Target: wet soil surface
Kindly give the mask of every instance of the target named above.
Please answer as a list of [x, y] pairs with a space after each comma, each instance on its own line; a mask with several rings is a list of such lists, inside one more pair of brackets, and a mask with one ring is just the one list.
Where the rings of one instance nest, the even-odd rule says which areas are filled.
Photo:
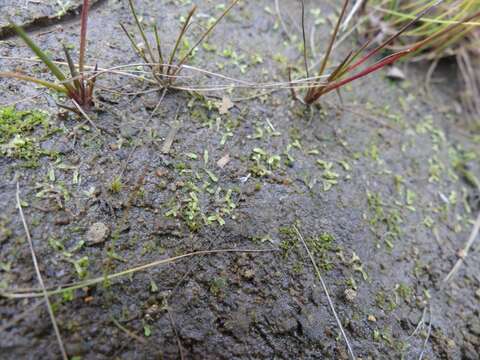
[[[49, 296], [69, 357], [79, 359], [301, 359], [348, 359], [347, 348], [299, 235], [299, 232], [312, 252], [357, 359], [477, 359], [480, 346], [480, 286], [478, 245], [473, 247], [462, 267], [449, 284], [442, 283], [458, 258], [480, 207], [478, 184], [480, 137], [469, 131], [455, 99], [455, 68], [447, 64], [435, 73], [430, 94], [423, 89], [424, 67], [404, 67], [406, 81], [393, 82], [382, 72], [346, 87], [341, 98], [330, 94], [310, 109], [292, 101], [287, 88], [266, 93], [248, 86], [209, 92], [168, 91], [154, 117], [150, 115], [162, 96], [142, 75], [143, 67], [131, 66], [129, 74], [107, 73], [98, 78], [97, 108], [88, 113], [93, 123], [61, 110], [55, 104], [69, 101], [36, 86], [12, 80], [0, 80], [2, 94], [0, 152], [0, 349], [4, 359], [51, 359], [61, 357], [55, 336], [38, 284], [16, 200], [16, 182], [43, 278], [48, 289], [97, 277], [106, 277], [104, 282]], [[241, 2], [197, 51], [190, 65], [251, 82], [285, 82], [287, 64], [296, 64], [301, 70], [299, 8], [295, 2], [279, 1], [283, 24], [279, 19], [274, 2]], [[133, 32], [133, 23], [126, 1], [106, 0], [90, 13], [88, 63], [105, 68], [139, 61], [118, 24], [121, 20]], [[191, 8], [191, 1], [137, 1], [138, 13], [145, 23], [158, 22], [166, 48], [173, 46], [181, 17]], [[57, 61], [64, 61], [60, 43], [78, 45], [79, 21], [77, 16], [70, 21], [47, 25], [30, 33]], [[44, 66], [35, 62], [29, 50], [14, 36], [0, 43], [1, 71], [14, 70], [49, 78]], [[334, 8], [307, 2], [308, 30], [319, 55], [326, 41]], [[222, 7], [209, 1], [201, 2], [188, 39], [191, 45]], [[185, 70], [177, 84], [187, 87], [230, 85], [233, 81]], [[145, 264], [197, 251], [222, 249], [239, 250], [187, 257], [108, 280], [107, 276]], [[56, 5], [18, 1], [31, 14], [56, 15]], [[347, 40], [335, 52], [337, 62], [355, 42]]]

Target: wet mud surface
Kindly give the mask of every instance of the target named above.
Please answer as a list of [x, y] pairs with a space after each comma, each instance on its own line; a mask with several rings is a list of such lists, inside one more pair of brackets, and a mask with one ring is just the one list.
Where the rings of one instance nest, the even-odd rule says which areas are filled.
[[[316, 261], [357, 359], [477, 359], [480, 346], [480, 287], [478, 246], [474, 245], [462, 267], [449, 284], [443, 284], [469, 234], [480, 205], [478, 184], [480, 141], [459, 112], [455, 95], [455, 68], [447, 64], [437, 71], [430, 95], [423, 89], [424, 67], [405, 66], [406, 81], [394, 82], [381, 72], [345, 87], [341, 101], [334, 93], [310, 109], [292, 102], [288, 88], [266, 93], [249, 87], [213, 92], [168, 91], [155, 116], [149, 117], [162, 95], [145, 79], [109, 72], [98, 78], [97, 109], [90, 113], [93, 124], [59, 109], [54, 103], [67, 101], [48, 91], [26, 83], [2, 79], [0, 158], [0, 348], [4, 359], [60, 359], [55, 335], [39, 288], [15, 197], [18, 180], [25, 214], [46, 286], [53, 290], [62, 285], [106, 276], [142, 265], [196, 251], [226, 249], [240, 250], [187, 257], [50, 297], [69, 357], [80, 359], [348, 359], [348, 352], [324, 293], [296, 230], [302, 234]], [[197, 51], [190, 65], [251, 82], [285, 82], [288, 63], [301, 69], [299, 7], [292, 2], [279, 1], [284, 25], [280, 22], [273, 2], [241, 2]], [[140, 62], [117, 23], [122, 22], [133, 32], [133, 24], [126, 1], [108, 0], [97, 6], [89, 18], [88, 64], [104, 68]], [[167, 47], [173, 45], [180, 19], [191, 7], [190, 1], [143, 1], [136, 4], [143, 22], [158, 22]], [[63, 61], [62, 42], [78, 47], [79, 19], [75, 18], [30, 31], [31, 35], [59, 61]], [[44, 68], [18, 39], [12, 36], [0, 43], [1, 71], [17, 70], [48, 78]], [[329, 20], [335, 8], [307, 2], [308, 27], [319, 55], [331, 28]], [[201, 2], [188, 41], [192, 44], [208, 23], [223, 8], [207, 1]], [[186, 69], [178, 83], [186, 87], [229, 85], [229, 81]], [[22, 15], [27, 23], [37, 16], [55, 16], [57, 7], [31, 1]], [[337, 48], [337, 62], [355, 41], [351, 39]], [[21, 130], [16, 138], [8, 120]], [[221, 105], [231, 99], [233, 106]], [[268, 251], [242, 252], [246, 249]]]

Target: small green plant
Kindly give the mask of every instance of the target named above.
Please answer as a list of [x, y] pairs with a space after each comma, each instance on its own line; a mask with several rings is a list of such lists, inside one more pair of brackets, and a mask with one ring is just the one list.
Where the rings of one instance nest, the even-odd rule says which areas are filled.
[[118, 193], [122, 190], [123, 186], [121, 179], [119, 177], [115, 177], [111, 183], [110, 186], [110, 191], [113, 193]]
[[45, 155], [55, 157], [55, 153], [44, 150], [40, 147], [39, 138], [33, 135], [35, 127], [43, 127], [43, 137], [48, 133], [49, 125], [47, 113], [37, 110], [17, 110], [12, 106], [0, 108], [0, 156], [4, 156], [24, 160], [23, 167], [33, 168], [38, 166], [40, 157]]
[[177, 60], [176, 57], [183, 39], [192, 22], [192, 18], [196, 10], [194, 5], [187, 15], [176, 39], [175, 44], [170, 54], [165, 54], [162, 49], [161, 38], [157, 26], [153, 23], [152, 30], [155, 40], [153, 44], [147, 37], [147, 31], [138, 18], [137, 13], [133, 4], [133, 0], [129, 0], [130, 9], [145, 48], [138, 45], [136, 41], [135, 36], [130, 33], [122, 23], [120, 25], [130, 41], [132, 46], [135, 51], [141, 58], [151, 71], [152, 75], [161, 87], [165, 89], [171, 87], [174, 83], [182, 68], [195, 51], [219, 23], [240, 0], [234, 0], [212, 24], [203, 33], [194, 45], [188, 48], [185, 54]]
[[209, 289], [213, 296], [219, 297], [227, 286], [227, 279], [223, 277], [218, 277], [216, 278], [211, 280]]
[[48, 114], [45, 112], [37, 110], [18, 110], [12, 106], [0, 107], [0, 144], [7, 142], [14, 136], [20, 134], [24, 134], [32, 132], [35, 128], [35, 127], [40, 125], [47, 129], [48, 123]]
[[[452, 37], [456, 36], [463, 31], [463, 24], [467, 23], [480, 16], [480, 11], [431, 34], [425, 38], [394, 53], [386, 56], [356, 73], [351, 74], [368, 60], [384, 49], [391, 43], [398, 39], [409, 27], [421, 19], [424, 15], [435, 7], [436, 3], [419, 12], [416, 16], [398, 29], [399, 30], [372, 50], [363, 55], [361, 55], [370, 44], [371, 40], [368, 41], [358, 49], [354, 51], [350, 51], [346, 57], [336, 66], [330, 74], [324, 75], [331, 54], [344, 16], [349, 2], [349, 0], [345, 0], [338, 19], [328, 45], [327, 50], [321, 62], [317, 78], [322, 80], [315, 82], [309, 86], [307, 92], [302, 101], [308, 105], [312, 104], [324, 95], [332, 91], [337, 90], [349, 83], [365, 76], [395, 62], [404, 57], [418, 52], [424, 48], [435, 42], [441, 41], [445, 41]], [[310, 78], [307, 60], [306, 40], [304, 32], [304, 53], [305, 71], [308, 79]], [[292, 87], [292, 94], [295, 99], [299, 99], [295, 91], [294, 87]], [[302, 17], [302, 25], [304, 21]]]
[[[74, 108], [58, 104], [62, 107], [75, 112], [80, 110], [77, 108], [88, 109], [94, 105], [93, 100], [93, 94], [96, 78], [95, 74], [89, 78], [86, 77], [85, 70], [85, 59], [89, 0], [83, 0], [83, 4], [81, 16], [80, 44], [78, 70], [74, 64], [68, 48], [64, 45], [63, 48], [69, 69], [70, 73], [70, 78], [53, 62], [49, 55], [40, 48], [27, 34], [20, 26], [11, 21], [10, 24], [14, 30], [18, 35], [35, 54], [47, 67], [51, 73], [59, 82], [59, 84], [17, 72], [0, 72], [0, 77], [7, 77], [39, 84], [57, 92], [64, 94], [70, 98], [74, 103], [76, 107]], [[95, 73], [98, 67], [95, 67]]]

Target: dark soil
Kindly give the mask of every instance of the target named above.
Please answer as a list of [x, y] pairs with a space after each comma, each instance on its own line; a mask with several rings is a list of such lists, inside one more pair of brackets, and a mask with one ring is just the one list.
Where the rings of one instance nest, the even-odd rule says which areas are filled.
[[[470, 232], [480, 204], [475, 178], [480, 176], [480, 136], [470, 131], [456, 102], [455, 68], [446, 63], [434, 75], [431, 95], [424, 90], [423, 81], [427, 67], [402, 65], [408, 79], [394, 83], [382, 71], [344, 88], [341, 101], [334, 93], [310, 109], [292, 102], [288, 89], [262, 94], [250, 88], [203, 94], [169, 90], [154, 118], [149, 117], [161, 95], [157, 92], [138, 93], [152, 88], [145, 80], [109, 73], [98, 78], [97, 107], [89, 113], [97, 129], [83, 119], [63, 112], [54, 102], [68, 102], [45, 90], [19, 81], [0, 80], [3, 105], [15, 104], [19, 125], [29, 121], [32, 110], [41, 121], [18, 128], [17, 138], [4, 132], [0, 138], [0, 331], [2, 359], [51, 359], [60, 357], [58, 345], [37, 281], [15, 197], [17, 182], [43, 278], [48, 288], [118, 272], [144, 264], [200, 250], [233, 249], [264, 249], [268, 252], [218, 253], [189, 257], [101, 283], [50, 297], [68, 355], [77, 359], [175, 359], [348, 359], [347, 349], [326, 298], [295, 228], [299, 229], [315, 258], [356, 356], [363, 359], [477, 359], [480, 346], [480, 286], [478, 245], [473, 247], [465, 263], [450, 283], [442, 286]], [[278, 2], [291, 38], [285, 35], [272, 2], [243, 2], [222, 22], [189, 64], [245, 80], [259, 82], [285, 81], [287, 64], [301, 65], [298, 3], [286, 0]], [[126, 1], [110, 0], [98, 3], [90, 15], [88, 62], [105, 68], [139, 61], [117, 23], [121, 21], [134, 30]], [[157, 21], [167, 46], [172, 46], [181, 16], [189, 12], [191, 1], [137, 1], [138, 12], [146, 22]], [[63, 61], [62, 42], [78, 46], [78, 16], [32, 28], [31, 35], [58, 61]], [[43, 65], [30, 61], [32, 54], [17, 38], [11, 37], [0, 43], [1, 71], [15, 70], [48, 77]], [[307, 1], [308, 31], [315, 25], [317, 53], [321, 53], [331, 27], [328, 20], [335, 8], [327, 5], [318, 12], [313, 1]], [[223, 11], [211, 1], [198, 1], [199, 11], [188, 40], [193, 43], [210, 18]], [[186, 86], [229, 84], [224, 80], [185, 71], [179, 83]], [[22, 17], [55, 16], [58, 8], [39, 2], [15, 1], [32, 9]], [[227, 95], [235, 105], [227, 111], [219, 111], [219, 105]], [[346, 40], [335, 54], [336, 61], [355, 42]], [[167, 154], [164, 140], [171, 134], [175, 135]]]

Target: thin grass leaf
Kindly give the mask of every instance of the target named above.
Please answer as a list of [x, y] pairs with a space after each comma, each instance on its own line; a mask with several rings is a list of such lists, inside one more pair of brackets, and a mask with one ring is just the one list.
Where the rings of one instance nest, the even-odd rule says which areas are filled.
[[57, 65], [55, 65], [48, 55], [34, 43], [34, 42], [21, 27], [10, 21], [10, 24], [14, 30], [19, 36], [27, 45], [42, 61], [50, 70], [57, 79], [62, 82], [64, 87], [70, 92], [74, 92], [75, 90], [73, 86], [67, 82], [64, 82], [67, 80], [64, 74]]
[[[324, 72], [334, 44], [338, 34], [339, 28], [346, 11], [347, 5], [348, 7], [349, 0], [345, 0], [343, 4], [342, 9], [333, 32], [330, 39], [327, 50], [323, 58], [318, 74], [318, 76], [322, 76]], [[321, 87], [314, 87], [308, 90], [306, 95], [304, 99], [305, 103], [309, 104], [313, 102], [321, 96], [322, 92], [321, 90], [323, 86]]]
[[[444, 36], [449, 35], [456, 29], [462, 26], [464, 24], [461, 22], [456, 24], [452, 25], [437, 33], [431, 36], [426, 39], [416, 43], [411, 46], [407, 49], [393, 54], [386, 57], [377, 62], [363, 71], [348, 78], [332, 84], [327, 86], [325, 89], [324, 94], [333, 90], [337, 89], [346, 84], [357, 79], [365, 76], [385, 66], [393, 63], [397, 61], [401, 58], [411, 53], [417, 52], [434, 40], [440, 38]], [[480, 16], [480, 11], [464, 19], [465, 23], [466, 22], [470, 21]]]
[[349, 71], [349, 68], [352, 62], [356, 60], [360, 55], [371, 43], [373, 39], [370, 39], [363, 44], [358, 50], [354, 52], [349, 60], [344, 64], [342, 70], [337, 74], [337, 78], [339, 78]]
[[174, 47], [170, 55], [169, 61], [168, 64], [167, 74], [171, 74], [170, 73], [175, 55], [178, 49], [180, 43], [185, 33], [190, 22], [192, 17], [194, 14], [196, 10], [196, 6], [193, 6], [193, 7], [188, 14], [183, 26], [176, 40], [175, 46]]
[[76, 69], [74, 64], [67, 47], [63, 44], [63, 48], [67, 62], [68, 65], [70, 70], [71, 76], [73, 80], [74, 86], [79, 93], [82, 89], [82, 84], [79, 79], [79, 75]]
[[3, 77], [8, 78], [12, 78], [29, 82], [35, 83], [56, 91], [62, 93], [68, 94], [68, 90], [63, 86], [47, 81], [26, 75], [20, 73], [10, 72], [0, 72], [0, 78]]
[[364, 56], [358, 61], [348, 67], [348, 72], [356, 68], [367, 61], [371, 57], [378, 53], [381, 50], [396, 39], [408, 29], [412, 25], [415, 23], [426, 14], [438, 5], [442, 0], [435, 1], [435, 3], [419, 13], [416, 17], [403, 26], [400, 30], [391, 36], [386, 40], [371, 51], [366, 55]]
[[458, 28], [463, 26], [466, 23], [480, 16], [480, 11], [479, 11], [474, 14], [465, 18], [459, 23], [451, 25], [444, 29], [428, 37], [427, 38], [416, 43], [413, 48], [413, 51], [417, 51], [421, 48], [435, 40], [445, 35], [450, 34], [454, 30]]
[[160, 71], [162, 74], [163, 70], [163, 61], [164, 63], [162, 51], [160, 38], [156, 24], [154, 24], [153, 27], [153, 29], [155, 37], [156, 45], [159, 58], [158, 59], [159, 64], [161, 64], [160, 67]]
[[79, 71], [83, 76], [84, 70], [85, 57], [86, 49], [87, 26], [88, 21], [89, 1], [90, 0], [84, 0], [83, 3], [81, 15], [81, 26], [80, 37], [79, 60]]
[[307, 45], [305, 27], [305, 7], [304, 0], [301, 0], [301, 7], [302, 29], [303, 49], [304, 65], [307, 78], [310, 78], [308, 64], [307, 49]]
[[[78, 282], [57, 286], [46, 293], [50, 296], [56, 295], [75, 290], [114, 280], [123, 277], [147, 270], [162, 265], [172, 263], [192, 257], [226, 253], [264, 253], [277, 251], [274, 249], [220, 249], [216, 250], [201, 250], [155, 261], [149, 263], [134, 267], [115, 273], [96, 277]], [[40, 289], [33, 289], [33, 291], [25, 292], [21, 292], [10, 293], [0, 289], [0, 296], [13, 299], [17, 298], [34, 298], [44, 296]]]
[[129, 0], [129, 3], [130, 9], [136, 23], [138, 29], [143, 40], [145, 44], [145, 46], [151, 59], [151, 61], [146, 60], [148, 61], [146, 62], [153, 62], [155, 58], [154, 57], [153, 52], [151, 48], [143, 27], [138, 17], [135, 9], [133, 4], [133, 0]]
[[317, 100], [317, 99], [323, 95], [323, 91], [327, 85], [329, 83], [340, 77], [341, 77], [340, 73], [350, 61], [353, 54], [352, 50], [329, 76], [325, 85], [313, 87], [314, 91], [313, 91], [305, 97], [305, 103], [310, 104]]
[[402, 57], [410, 53], [409, 49], [404, 51], [400, 52], [390, 55], [356, 74], [343, 80], [327, 85], [324, 90], [322, 94], [323, 95], [333, 90], [335, 90], [353, 81], [365, 76], [386, 66], [395, 62]]
[[333, 33], [330, 39], [329, 45], [328, 46], [327, 51], [324, 57], [319, 71], [318, 76], [322, 76], [324, 72], [329, 58], [335, 41], [339, 30], [340, 25], [346, 11], [347, 5], [348, 7], [349, 0], [345, 0], [344, 4], [343, 4], [341, 12], [338, 19]]
[[[435, 18], [421, 18], [420, 21], [426, 23], [433, 24], [446, 25], [450, 25], [457, 24], [462, 21], [458, 20], [443, 20]], [[414, 19], [417, 17], [415, 15], [386, 9], [382, 8], [375, 8], [378, 10], [385, 13], [397, 16], [398, 17], [403, 20], [409, 20]], [[469, 22], [464, 23], [464, 25], [475, 26], [480, 26], [480, 22], [469, 21]]]
[[147, 58], [146, 57], [144, 51], [141, 50], [137, 45], [134, 38], [133, 37], [128, 31], [122, 23], [119, 23], [120, 26], [127, 36], [132, 46], [137, 53], [144, 61], [144, 62], [148, 63], [151, 61]]
[[[310, 104], [328, 92], [339, 89], [343, 86], [351, 82], [367, 75], [395, 62], [404, 57], [417, 52], [426, 46], [436, 41], [444, 42], [456, 37], [464, 33], [465, 24], [473, 20], [480, 15], [480, 11], [470, 16], [466, 17], [459, 22], [444, 28], [438, 31], [424, 39], [413, 44], [407, 48], [385, 57], [363, 70], [340, 81], [343, 76], [367, 61], [371, 57], [385, 47], [392, 41], [396, 39], [410, 27], [413, 23], [417, 21], [425, 14], [439, 4], [440, 1], [435, 1], [433, 4], [424, 9], [411, 21], [406, 24], [396, 33], [391, 36], [381, 44], [352, 64], [369, 43], [368, 42], [359, 49], [354, 52], [350, 52], [344, 59], [327, 78], [327, 84], [317, 86], [310, 88], [305, 97], [305, 103]], [[330, 55], [330, 51], [327, 50], [323, 65], [320, 70], [323, 71], [326, 64], [325, 60]], [[337, 37], [335, 29], [331, 39]], [[333, 47], [333, 41], [331, 40], [329, 46]], [[341, 13], [337, 27], [341, 19], [342, 15]], [[348, 0], [343, 5], [345, 10], [345, 4]]]
[[98, 64], [96, 64], [94, 70], [94, 76], [88, 81], [87, 92], [87, 98], [90, 102], [93, 97], [93, 93], [95, 86], [97, 78], [98, 66]]
[[342, 72], [342, 70], [344, 70], [348, 63], [350, 63], [354, 54], [353, 53], [351, 50], [344, 59], [335, 69], [329, 76], [327, 80], [328, 81], [335, 80], [335, 79], [340, 77]]

